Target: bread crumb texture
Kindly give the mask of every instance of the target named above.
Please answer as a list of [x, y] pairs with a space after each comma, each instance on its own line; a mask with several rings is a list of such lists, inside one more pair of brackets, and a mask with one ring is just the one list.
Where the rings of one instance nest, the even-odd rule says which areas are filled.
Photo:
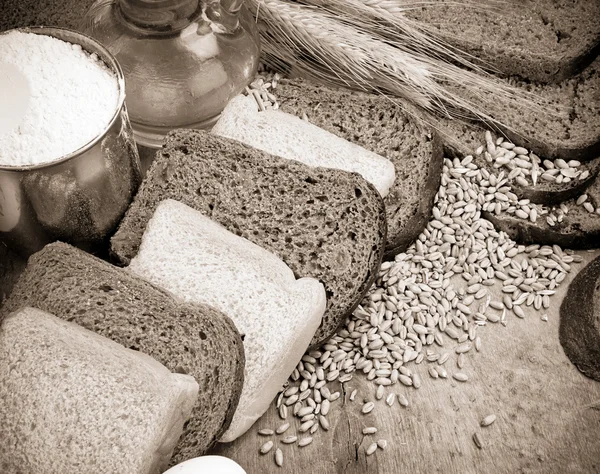
[[205, 453], [229, 423], [239, 399], [243, 379], [244, 357], [242, 340], [231, 320], [222, 313], [206, 305], [179, 304], [170, 293], [82, 251], [63, 243], [53, 243], [30, 258], [27, 266], [4, 305], [0, 309], [0, 319], [23, 305], [36, 307], [102, 335], [130, 349], [148, 354], [166, 366], [170, 371], [192, 375], [201, 386], [191, 417], [175, 450], [173, 462], [179, 462]]
[[309, 276], [317, 279], [325, 286], [328, 302], [322, 324], [313, 339], [314, 344], [324, 341], [333, 334], [347, 316], [358, 304], [373, 281], [382, 257], [386, 233], [385, 211], [382, 198], [374, 187], [358, 175], [337, 170], [310, 167], [253, 149], [234, 140], [218, 137], [202, 131], [179, 130], [170, 134], [115, 235], [111, 240], [112, 251], [122, 263], [127, 263], [137, 254], [143, 232], [158, 203], [165, 199], [178, 200], [218, 222], [230, 231], [274, 253], [288, 265], [297, 277]]

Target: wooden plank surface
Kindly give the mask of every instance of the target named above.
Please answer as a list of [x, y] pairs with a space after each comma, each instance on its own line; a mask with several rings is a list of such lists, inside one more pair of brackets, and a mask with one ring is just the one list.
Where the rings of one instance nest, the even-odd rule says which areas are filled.
[[[450, 378], [433, 380], [427, 374], [427, 362], [408, 366], [421, 374], [424, 383], [419, 390], [399, 384], [387, 388], [386, 393], [404, 393], [411, 404], [405, 408], [395, 403], [391, 408], [374, 397], [376, 386], [359, 373], [343, 387], [344, 396], [334, 403], [328, 418], [332, 428], [327, 432], [320, 430], [313, 435], [313, 443], [304, 448], [279, 442], [283, 436], [296, 433], [298, 421], [289, 414], [288, 419], [292, 426], [285, 434], [266, 438], [257, 434], [259, 428], [275, 428], [283, 423], [274, 406], [243, 437], [228, 445], [221, 445], [213, 452], [233, 458], [249, 473], [388, 474], [411, 472], [470, 473], [520, 472], [525, 473], [600, 473], [600, 383], [582, 376], [565, 356], [558, 339], [559, 307], [568, 285], [577, 272], [573, 271], [552, 298], [547, 322], [541, 320], [542, 312], [527, 307], [525, 320], [510, 314], [505, 325], [489, 323], [477, 331], [482, 340], [481, 352], [468, 354], [462, 372], [469, 374], [470, 380], [464, 384]], [[270, 438], [284, 453], [284, 464], [281, 469], [274, 463], [274, 450], [262, 457], [257, 449]], [[387, 448], [369, 456], [364, 453], [369, 444], [379, 439], [388, 440]], [[376, 407], [369, 415], [361, 415], [360, 408], [365, 399], [375, 401]], [[496, 423], [484, 428], [479, 426], [480, 419], [489, 414], [497, 415]], [[573, 268], [578, 270], [600, 253], [580, 252], [585, 261]], [[375, 425], [379, 431], [374, 436], [363, 436], [362, 428]], [[452, 356], [445, 365], [449, 374], [459, 371]], [[477, 431], [483, 441], [482, 449], [477, 448], [471, 437]], [[348, 395], [355, 387], [359, 391], [354, 403], [348, 400]]]

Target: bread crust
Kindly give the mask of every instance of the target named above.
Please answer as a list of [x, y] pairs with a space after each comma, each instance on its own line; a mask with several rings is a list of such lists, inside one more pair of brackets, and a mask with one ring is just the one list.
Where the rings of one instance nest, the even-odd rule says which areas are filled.
[[600, 256], [583, 268], [571, 283], [560, 307], [560, 315], [559, 338], [566, 355], [577, 368], [585, 375], [600, 382]]

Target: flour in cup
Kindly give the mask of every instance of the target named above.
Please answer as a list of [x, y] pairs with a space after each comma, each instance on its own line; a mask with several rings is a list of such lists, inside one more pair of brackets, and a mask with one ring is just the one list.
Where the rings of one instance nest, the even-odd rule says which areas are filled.
[[[119, 88], [117, 78], [95, 54], [89, 54], [79, 46], [45, 35], [15, 31], [0, 35], [0, 74], [16, 93], [30, 95], [18, 101], [0, 93], [0, 115], [4, 117], [0, 131], [0, 166], [20, 166], [37, 165], [52, 162], [84, 146], [104, 131], [115, 114], [119, 98]], [[15, 77], [28, 83], [15, 83]], [[21, 75], [14, 73], [17, 68]]]

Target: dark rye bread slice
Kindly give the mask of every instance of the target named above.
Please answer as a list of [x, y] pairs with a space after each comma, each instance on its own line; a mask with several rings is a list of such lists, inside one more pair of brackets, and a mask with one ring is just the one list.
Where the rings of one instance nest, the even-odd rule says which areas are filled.
[[506, 75], [517, 75], [535, 81], [545, 83], [559, 82], [575, 74], [588, 64], [600, 50], [600, 3], [596, 0], [521, 0], [449, 2], [445, 0], [435, 0], [416, 4], [421, 7], [407, 9], [404, 14], [430, 28], [451, 44], [480, 59], [482, 63]]
[[[564, 248], [579, 249], [589, 249], [600, 248], [600, 214], [593, 212], [589, 212], [582, 206], [576, 204], [576, 199], [563, 202], [569, 210], [561, 223], [557, 223], [553, 226], [549, 225], [543, 216], [538, 217], [535, 223], [504, 212], [498, 215], [488, 212], [482, 212], [482, 216], [492, 222], [496, 229], [504, 231], [513, 239], [522, 243], [532, 243], [552, 245], [556, 244]], [[600, 207], [600, 176], [584, 191], [588, 196], [588, 201], [596, 208]]]
[[560, 315], [559, 338], [566, 355], [571, 361], [582, 373], [591, 378], [600, 381], [600, 257], [597, 257], [582, 269], [570, 284], [566, 295], [562, 302], [560, 309]]
[[241, 236], [274, 253], [290, 267], [297, 277], [310, 276], [322, 282], [327, 292], [327, 305], [323, 320], [312, 341], [313, 346], [331, 337], [359, 303], [377, 275], [382, 258], [386, 234], [385, 208], [381, 197], [375, 188], [358, 174], [323, 168], [311, 168], [301, 163], [270, 155], [234, 140], [219, 137], [203, 131], [177, 130], [168, 135], [117, 232], [111, 240], [111, 250], [121, 264], [127, 264], [136, 255], [147, 223], [159, 202], [165, 199], [177, 200], [203, 213], [237, 235]]
[[275, 90], [281, 110], [299, 116], [306, 112], [310, 122], [332, 133], [389, 159], [395, 165], [396, 179], [384, 201], [388, 227], [385, 258], [392, 258], [395, 254], [405, 251], [414, 241], [425, 227], [430, 218], [434, 197], [439, 187], [443, 162], [443, 153], [441, 140], [432, 130], [403, 110], [400, 101], [395, 102], [384, 96], [329, 87], [301, 79], [282, 79]]
[[[573, 159], [583, 162], [600, 157], [600, 56], [592, 64], [579, 74], [558, 84], [543, 85], [514, 80], [508, 81], [522, 89], [536, 94], [549, 105], [544, 111], [530, 110], [526, 107], [512, 108], [505, 104], [501, 98], [491, 103], [488, 112], [495, 118], [518, 133], [506, 129], [502, 131], [510, 141], [534, 152], [543, 159], [562, 158], [567, 161]], [[484, 129], [456, 120], [440, 119], [438, 128], [448, 146], [472, 153], [480, 143], [485, 143], [483, 135]]]
[[0, 2], [0, 31], [6, 30], [18, 27], [31, 26], [55, 26], [68, 28], [78, 30], [85, 15], [94, 2], [94, 0], [19, 0], [18, 2], [10, 1], [4, 1]]
[[0, 311], [0, 321], [11, 312], [25, 306], [31, 306], [51, 313], [62, 319], [73, 322], [129, 348], [149, 355], [160, 362], [173, 372], [193, 375], [200, 387], [198, 399], [174, 452], [172, 462], [176, 463], [204, 454], [228, 427], [237, 406], [243, 384], [245, 359], [242, 339], [231, 320], [222, 313], [206, 305], [181, 304], [168, 292], [87, 253], [63, 243], [53, 243], [30, 257], [27, 266]]

